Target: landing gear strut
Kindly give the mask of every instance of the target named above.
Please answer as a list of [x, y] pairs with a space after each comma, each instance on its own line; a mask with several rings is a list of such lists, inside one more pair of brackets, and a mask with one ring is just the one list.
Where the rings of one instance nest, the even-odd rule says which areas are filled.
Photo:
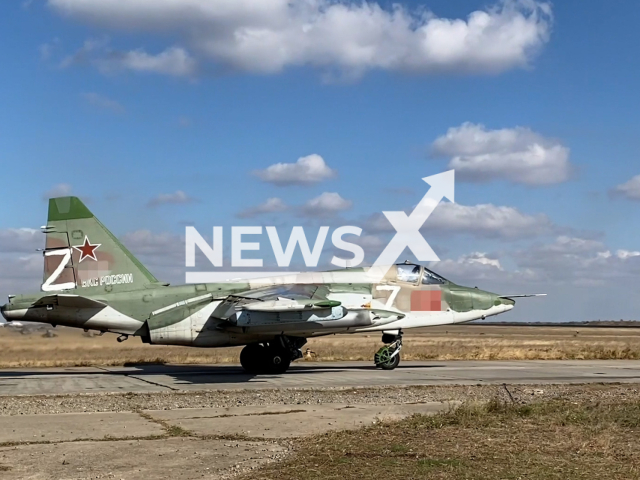
[[292, 361], [302, 357], [301, 347], [306, 343], [306, 338], [279, 336], [269, 343], [259, 344], [250, 344], [244, 347], [240, 355], [240, 361], [242, 366], [247, 373], [254, 374], [282, 374], [286, 372]]
[[374, 356], [374, 362], [377, 367], [386, 370], [393, 370], [400, 364], [400, 351], [402, 347], [402, 333], [401, 331], [396, 335], [383, 333], [382, 340], [383, 342], [388, 344], [381, 348]]

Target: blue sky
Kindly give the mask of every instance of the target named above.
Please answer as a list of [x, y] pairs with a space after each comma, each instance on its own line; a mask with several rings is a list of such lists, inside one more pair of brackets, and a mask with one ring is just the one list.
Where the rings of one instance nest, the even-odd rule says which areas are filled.
[[[0, 156], [3, 180], [0, 238], [1, 295], [38, 288], [41, 258], [32, 253], [43, 235], [15, 229], [37, 228], [45, 222], [47, 193], [81, 195], [100, 219], [129, 245], [158, 275], [179, 283], [184, 276], [183, 229], [187, 222], [206, 232], [214, 225], [359, 225], [370, 234], [371, 256], [390, 233], [370, 226], [382, 210], [411, 209], [427, 190], [421, 178], [457, 166], [456, 202], [463, 210], [444, 210], [423, 232], [444, 261], [433, 267], [458, 282], [495, 290], [549, 291], [550, 297], [519, 306], [510, 319], [545, 320], [639, 317], [635, 279], [640, 271], [638, 230], [640, 189], [637, 134], [640, 74], [635, 47], [639, 42], [640, 11], [635, 2], [567, 1], [550, 4], [529, 0], [500, 2], [464, 1], [401, 2], [402, 14], [394, 13], [391, 3], [293, 2], [294, 11], [279, 0], [266, 1], [260, 13], [243, 2], [193, 0], [160, 2], [99, 0], [0, 2], [1, 54], [0, 87]], [[297, 171], [302, 178], [282, 187], [255, 174], [277, 163], [291, 164], [308, 155], [319, 155], [329, 176]], [[302, 206], [325, 193], [338, 193], [340, 201], [312, 211]], [[287, 209], [264, 214], [255, 208], [270, 198], [278, 198]], [[252, 29], [270, 32], [263, 40], [239, 44], [238, 35]], [[416, 31], [440, 26], [440, 37], [428, 36], [423, 51]], [[470, 36], [463, 52], [454, 52], [460, 27]], [[491, 26], [477, 30], [472, 17], [482, 11]], [[354, 44], [373, 54], [353, 55]], [[240, 212], [254, 212], [250, 218], [236, 218]], [[525, 155], [537, 147], [539, 158]]]

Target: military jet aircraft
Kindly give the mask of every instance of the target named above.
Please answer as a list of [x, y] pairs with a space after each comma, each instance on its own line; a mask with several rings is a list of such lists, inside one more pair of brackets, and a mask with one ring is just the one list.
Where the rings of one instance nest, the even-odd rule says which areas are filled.
[[[383, 369], [394, 369], [399, 364], [403, 332], [411, 328], [468, 322], [507, 312], [515, 306], [514, 297], [530, 295], [500, 295], [455, 284], [420, 264], [404, 263], [389, 267], [381, 281], [369, 282], [374, 267], [287, 275], [236, 282], [171, 286], [156, 279], [104, 226], [76, 196], [50, 199], [47, 224], [42, 229], [46, 236], [44, 254], [44, 279], [39, 293], [9, 297], [9, 301], [0, 311], [7, 321], [33, 321], [120, 334], [118, 342], [137, 335], [145, 343], [156, 345], [180, 345], [203, 347], [245, 346], [240, 357], [243, 368], [251, 374], [276, 374], [286, 372], [292, 361], [302, 357], [301, 349], [308, 338], [331, 334], [381, 332], [384, 345], [374, 356], [375, 365]], [[360, 273], [361, 281], [353, 282], [353, 273]]]

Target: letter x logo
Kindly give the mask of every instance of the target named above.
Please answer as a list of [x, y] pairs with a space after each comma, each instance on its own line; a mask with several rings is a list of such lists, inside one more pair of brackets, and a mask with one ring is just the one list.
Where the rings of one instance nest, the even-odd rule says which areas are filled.
[[418, 260], [424, 262], [440, 260], [429, 244], [420, 232], [420, 229], [444, 197], [454, 202], [454, 184], [455, 178], [454, 169], [437, 175], [423, 178], [431, 187], [409, 216], [404, 211], [382, 212], [397, 232], [373, 265], [375, 266], [390, 266], [396, 263], [405, 248], [409, 248]]

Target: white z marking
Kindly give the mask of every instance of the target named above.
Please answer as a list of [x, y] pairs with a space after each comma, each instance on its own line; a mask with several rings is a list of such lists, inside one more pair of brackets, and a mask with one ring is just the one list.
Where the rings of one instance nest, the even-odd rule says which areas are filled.
[[61, 256], [62, 258], [59, 264], [50, 276], [50, 277], [45, 280], [41, 287], [41, 290], [46, 292], [76, 288], [76, 282], [70, 282], [58, 284], [53, 284], [60, 276], [71, 258], [72, 252], [71, 248], [66, 249], [60, 249], [45, 251], [44, 254], [45, 257], [54, 256]]
[[401, 288], [400, 286], [395, 286], [381, 285], [376, 287], [377, 290], [387, 291], [391, 291], [392, 292], [389, 297], [385, 305], [386, 309], [392, 307], [393, 303]]

